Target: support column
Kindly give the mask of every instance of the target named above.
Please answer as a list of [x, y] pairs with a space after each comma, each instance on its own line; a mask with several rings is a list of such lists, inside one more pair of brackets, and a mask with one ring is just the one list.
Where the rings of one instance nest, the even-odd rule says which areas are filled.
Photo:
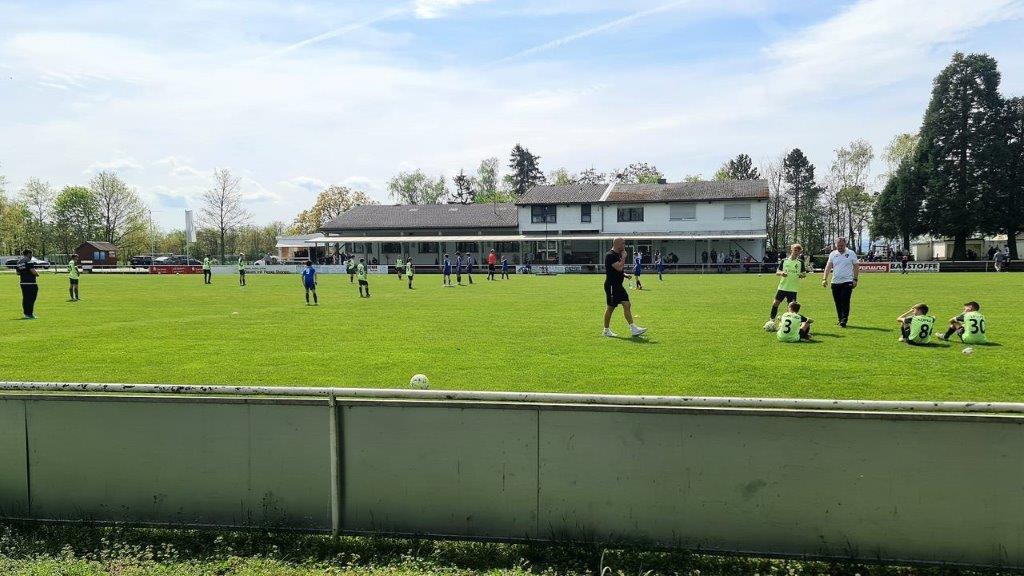
[[329, 411], [330, 419], [329, 423], [331, 482], [331, 530], [333, 536], [337, 536], [341, 530], [342, 508], [341, 500], [342, 496], [341, 452], [341, 440], [338, 420], [339, 414], [336, 397], [332, 395], [329, 399]]

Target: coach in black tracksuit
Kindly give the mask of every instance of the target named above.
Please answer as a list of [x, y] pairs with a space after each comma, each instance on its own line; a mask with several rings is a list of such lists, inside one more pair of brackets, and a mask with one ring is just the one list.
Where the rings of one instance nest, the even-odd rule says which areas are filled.
[[37, 280], [38, 272], [32, 259], [32, 250], [24, 250], [22, 258], [17, 261], [16, 268], [22, 293], [22, 302], [24, 319], [34, 319], [34, 307], [38, 294], [38, 287]]

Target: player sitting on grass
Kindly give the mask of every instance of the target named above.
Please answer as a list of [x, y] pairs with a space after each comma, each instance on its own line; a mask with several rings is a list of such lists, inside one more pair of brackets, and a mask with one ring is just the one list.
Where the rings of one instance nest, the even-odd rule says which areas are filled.
[[778, 312], [779, 305], [785, 300], [789, 303], [797, 302], [797, 294], [799, 287], [799, 280], [806, 277], [807, 268], [804, 261], [801, 257], [802, 249], [801, 244], [792, 244], [789, 256], [779, 262], [776, 274], [780, 279], [776, 294], [772, 304], [769, 321], [764, 325], [765, 331], [772, 331], [777, 328], [775, 320]]
[[980, 304], [974, 300], [964, 304], [963, 313], [951, 319], [948, 329], [944, 335], [939, 335], [938, 338], [948, 341], [954, 333], [958, 334], [963, 342], [967, 344], [987, 344], [985, 317], [980, 312]]
[[928, 315], [929, 309], [925, 303], [920, 303], [915, 305], [906, 312], [898, 317], [897, 320], [900, 324], [901, 328], [901, 333], [900, 342], [905, 342], [912, 345], [921, 345], [929, 343], [934, 330], [934, 326], [935, 320], [934, 316]]
[[798, 342], [802, 340], [810, 340], [810, 331], [813, 320], [804, 316], [799, 313], [801, 306], [799, 302], [794, 301], [789, 303], [787, 312], [783, 313], [779, 320], [779, 324], [777, 332], [777, 338], [780, 342], [789, 343]]
[[370, 298], [370, 296], [367, 273], [364, 258], [360, 258], [357, 267], [358, 286], [359, 286], [360, 297]]

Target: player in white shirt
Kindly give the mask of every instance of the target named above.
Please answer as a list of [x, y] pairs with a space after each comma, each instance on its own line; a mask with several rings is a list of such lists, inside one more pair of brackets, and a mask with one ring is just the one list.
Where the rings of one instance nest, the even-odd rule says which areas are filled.
[[831, 273], [831, 288], [840, 327], [846, 328], [849, 319], [851, 298], [853, 290], [857, 285], [859, 277], [859, 265], [856, 253], [847, 247], [847, 240], [839, 237], [836, 242], [836, 249], [829, 254], [822, 280], [822, 287], [829, 287], [829, 274]]

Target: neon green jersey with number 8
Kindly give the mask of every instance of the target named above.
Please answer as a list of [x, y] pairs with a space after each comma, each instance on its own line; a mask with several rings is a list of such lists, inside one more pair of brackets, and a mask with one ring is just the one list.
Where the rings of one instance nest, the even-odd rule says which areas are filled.
[[971, 344], [983, 344], [987, 343], [986, 326], [984, 316], [979, 312], [975, 311], [964, 314], [963, 326], [964, 330], [962, 337], [964, 343]]
[[935, 317], [927, 315], [913, 316], [911, 322], [909, 340], [916, 344], [926, 344], [930, 342], [934, 329]]

